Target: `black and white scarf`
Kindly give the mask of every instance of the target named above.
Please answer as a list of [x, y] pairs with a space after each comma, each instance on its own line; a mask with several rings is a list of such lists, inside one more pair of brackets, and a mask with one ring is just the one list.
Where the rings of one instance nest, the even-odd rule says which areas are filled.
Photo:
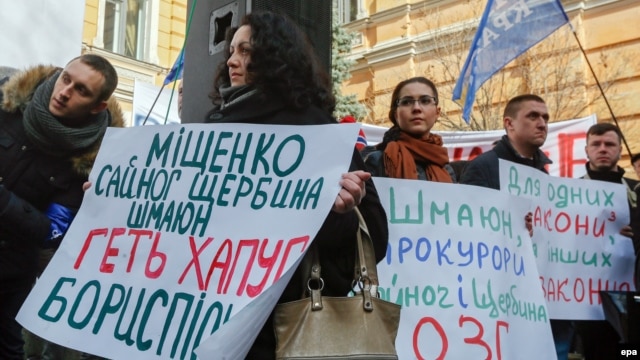
[[252, 96], [258, 92], [253, 86], [249, 85], [241, 85], [239, 86], [224, 86], [220, 87], [219, 91], [222, 97], [223, 101], [219, 108], [223, 109], [228, 106], [242, 101]]

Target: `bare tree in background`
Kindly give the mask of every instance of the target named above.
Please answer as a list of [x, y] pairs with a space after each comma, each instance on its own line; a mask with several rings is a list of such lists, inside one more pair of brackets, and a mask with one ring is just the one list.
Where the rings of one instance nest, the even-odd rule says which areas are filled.
[[[426, 1], [422, 14], [414, 21], [415, 35], [412, 40], [415, 48], [413, 75], [430, 77], [437, 85], [442, 109], [440, 120], [436, 125], [436, 130], [493, 130], [503, 128], [502, 113], [507, 100], [521, 93], [533, 93], [542, 97], [548, 105], [552, 121], [566, 120], [586, 116], [593, 112], [593, 108], [603, 101], [602, 96], [596, 86], [575, 38], [569, 26], [565, 25], [517, 58], [483, 84], [476, 94], [473, 113], [468, 125], [461, 119], [462, 105], [452, 101], [452, 92], [466, 58], [486, 2], [479, 0], [467, 0], [471, 16], [463, 14], [448, 14], [438, 8], [428, 7]], [[607, 96], [613, 95], [612, 88], [617, 79], [623, 78], [625, 64], [632, 60], [622, 55], [615, 58], [607, 55], [612, 53], [611, 48], [594, 50], [589, 54], [592, 65], [599, 65], [597, 76]], [[370, 105], [372, 123], [382, 123], [387, 119], [388, 106]], [[395, 84], [378, 84], [378, 88], [386, 88], [390, 94]], [[382, 94], [370, 94], [377, 97]], [[600, 115], [608, 117], [609, 113]]]

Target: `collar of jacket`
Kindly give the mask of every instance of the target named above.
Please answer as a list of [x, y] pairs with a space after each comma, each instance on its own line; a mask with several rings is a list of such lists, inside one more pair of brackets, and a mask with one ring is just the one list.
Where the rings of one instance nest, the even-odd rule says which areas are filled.
[[311, 125], [324, 123], [328, 124], [337, 122], [331, 115], [318, 107], [313, 105], [308, 106], [300, 110], [292, 109], [285, 104], [281, 97], [273, 96], [261, 96], [259, 92], [254, 94], [237, 102], [232, 103], [222, 109], [220, 106], [215, 106], [207, 115], [205, 122], [210, 123], [247, 123], [271, 125]]
[[503, 135], [500, 141], [495, 145], [494, 150], [499, 158], [510, 160], [518, 163], [527, 165], [532, 166], [547, 173], [545, 166], [552, 163], [552, 162], [542, 151], [538, 149], [534, 155], [533, 159], [528, 159], [521, 156], [513, 147], [509, 140], [507, 135]]
[[588, 161], [585, 165], [587, 173], [580, 178], [597, 180], [614, 183], [619, 183], [625, 185], [627, 193], [627, 197], [630, 205], [633, 209], [637, 207], [637, 203], [638, 195], [636, 191], [640, 185], [638, 181], [624, 177], [625, 170], [619, 166], [617, 166], [617, 171], [595, 171], [590, 169]]
[[[61, 68], [49, 65], [38, 65], [13, 74], [0, 88], [0, 96], [1, 100], [0, 107], [3, 111], [10, 113], [14, 113], [25, 107], [30, 100], [37, 86]], [[101, 141], [97, 141], [94, 145], [82, 152], [74, 155], [70, 159], [73, 165], [73, 169], [79, 174], [86, 177], [90, 172], [100, 147]], [[110, 113], [111, 121], [109, 127], [124, 127], [124, 115], [116, 99], [112, 96], [107, 102], [107, 109]]]
[[266, 98], [258, 93], [253, 93], [251, 95], [230, 103], [223, 108], [218, 105], [208, 114], [206, 122], [211, 123], [263, 123], [264, 118], [270, 118], [278, 112], [284, 110], [285, 106], [281, 99], [275, 98], [267, 100]]
[[585, 165], [586, 171], [586, 175], [583, 177], [589, 179], [598, 180], [615, 183], [622, 183], [622, 179], [625, 172], [621, 167], [617, 166], [617, 170], [613, 171], [595, 171], [590, 168], [589, 164], [590, 164], [589, 160]]

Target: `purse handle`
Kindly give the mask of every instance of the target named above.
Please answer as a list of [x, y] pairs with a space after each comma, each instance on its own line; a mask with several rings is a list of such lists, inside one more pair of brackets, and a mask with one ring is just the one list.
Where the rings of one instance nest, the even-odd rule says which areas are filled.
[[[359, 224], [356, 235], [357, 241], [357, 252], [352, 287], [358, 286], [360, 290], [355, 296], [363, 295], [363, 307], [365, 311], [373, 311], [373, 306], [372, 297], [379, 297], [377, 289], [379, 284], [376, 265], [375, 253], [371, 237], [368, 230], [365, 220], [357, 206], [354, 210], [358, 218]], [[310, 272], [310, 276], [307, 282], [307, 288], [310, 293], [312, 307], [312, 311], [321, 310], [322, 306], [321, 292], [324, 287], [324, 282], [321, 276], [321, 270], [318, 251], [312, 244], [310, 251], [312, 251], [312, 259]]]
[[358, 216], [359, 224], [359, 228], [357, 234], [357, 244], [358, 248], [354, 274], [354, 282], [353, 287], [360, 286], [360, 292], [364, 299], [363, 305], [364, 311], [373, 311], [373, 306], [372, 297], [379, 297], [377, 289], [379, 284], [375, 254], [371, 237], [365, 219], [357, 206], [354, 210]]

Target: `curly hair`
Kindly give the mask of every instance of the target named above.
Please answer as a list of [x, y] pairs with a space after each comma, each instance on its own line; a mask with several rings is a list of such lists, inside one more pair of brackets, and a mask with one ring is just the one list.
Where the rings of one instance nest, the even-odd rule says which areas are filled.
[[392, 92], [390, 108], [388, 116], [393, 125], [384, 133], [382, 142], [377, 145], [377, 149], [384, 150], [389, 142], [397, 141], [402, 131], [398, 125], [396, 117], [397, 104], [398, 102], [400, 92], [406, 85], [414, 83], [421, 83], [431, 88], [435, 98], [435, 104], [437, 105], [439, 100], [437, 88], [433, 82], [425, 77], [419, 76], [404, 80], [397, 84], [393, 92]]
[[[315, 105], [329, 112], [333, 112], [335, 105], [335, 99], [332, 93], [330, 77], [322, 67], [305, 33], [290, 19], [284, 15], [267, 11], [258, 11], [245, 15], [241, 21], [240, 26], [249, 26], [251, 30], [251, 59], [247, 67], [247, 80], [265, 96], [277, 96], [284, 99], [285, 104], [295, 109], [302, 109], [310, 105]], [[232, 28], [227, 31], [224, 53], [226, 60], [219, 65], [214, 82], [214, 87], [210, 96], [214, 104], [220, 104], [222, 100], [219, 90], [221, 86], [230, 86], [229, 69], [227, 62], [230, 56], [229, 44], [238, 28]]]

